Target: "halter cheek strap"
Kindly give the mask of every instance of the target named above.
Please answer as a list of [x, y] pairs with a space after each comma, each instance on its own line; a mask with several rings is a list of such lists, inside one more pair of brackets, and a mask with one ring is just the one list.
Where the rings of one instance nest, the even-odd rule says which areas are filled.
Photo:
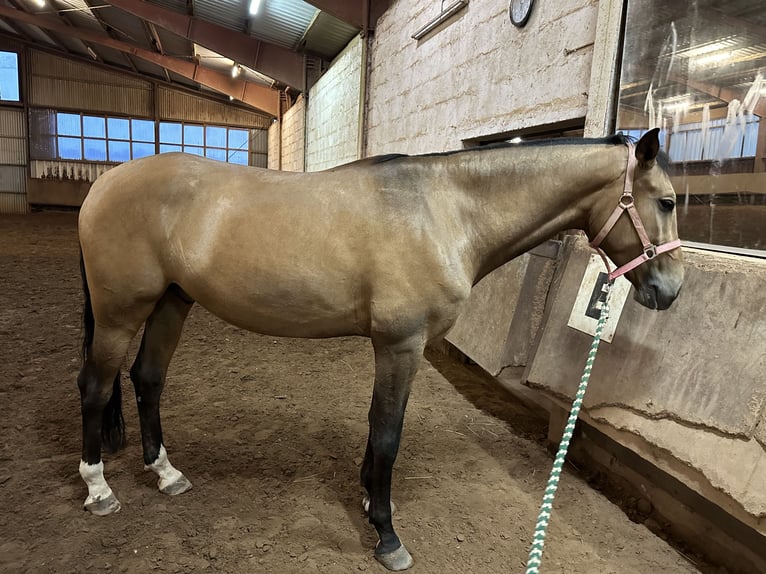
[[[602, 228], [589, 245], [596, 250], [603, 259], [609, 273], [609, 280], [612, 281], [658, 255], [677, 248], [681, 246], [681, 240], [677, 239], [657, 246], [650, 241], [634, 203], [633, 192], [633, 186], [634, 174], [637, 161], [635, 155], [635, 148], [634, 144], [628, 144], [628, 159], [623, 192], [618, 204], [613, 211]], [[643, 253], [629, 262], [612, 271], [605, 253], [599, 247], [602, 242], [615, 225], [624, 212], [627, 212], [642, 244]]]

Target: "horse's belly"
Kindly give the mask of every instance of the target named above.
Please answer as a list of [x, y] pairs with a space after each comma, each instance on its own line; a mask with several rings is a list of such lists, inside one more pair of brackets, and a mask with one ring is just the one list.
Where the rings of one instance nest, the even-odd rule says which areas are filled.
[[337, 291], [331, 296], [297, 288], [293, 290], [217, 289], [192, 289], [187, 291], [198, 303], [220, 318], [236, 326], [265, 335], [306, 338], [317, 338], [352, 335], [368, 335], [366, 315], [361, 302], [352, 297], [342, 297]]

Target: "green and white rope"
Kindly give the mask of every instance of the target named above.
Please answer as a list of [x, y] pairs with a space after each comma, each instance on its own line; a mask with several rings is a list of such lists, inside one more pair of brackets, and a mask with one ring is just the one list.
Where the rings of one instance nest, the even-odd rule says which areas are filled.
[[606, 295], [584, 370], [564, 431], [552, 468], [543, 499], [535, 529], [534, 536], [527, 563], [526, 574], [539, 574], [546, 534], [553, 507], [553, 502], [558, 486], [560, 477], [582, 404], [604, 327], [608, 318], [611, 281], [605, 284]]

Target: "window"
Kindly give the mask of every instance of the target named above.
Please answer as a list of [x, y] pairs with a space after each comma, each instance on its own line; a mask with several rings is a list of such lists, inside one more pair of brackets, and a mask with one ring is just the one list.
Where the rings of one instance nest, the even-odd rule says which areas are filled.
[[681, 238], [696, 242], [766, 251], [766, 122], [761, 121], [766, 112], [766, 28], [752, 25], [753, 9], [749, 3], [719, 3], [713, 8], [677, 0], [632, 0], [628, 4], [617, 120], [617, 128], [630, 135], [639, 136], [650, 128], [661, 127], [663, 147], [671, 159], [670, 175], [679, 198], [678, 221]]
[[244, 165], [248, 165], [249, 145], [249, 130], [210, 125], [206, 126], [199, 124], [160, 122], [160, 153], [180, 151], [206, 157], [220, 161]]
[[184, 152], [225, 162], [249, 165], [250, 129], [179, 122], [157, 122], [145, 119], [112, 117], [82, 113], [60, 112], [48, 109], [30, 108], [29, 114], [31, 159], [44, 160], [62, 160], [118, 163], [166, 152]]
[[56, 159], [114, 162], [118, 163], [155, 154], [155, 145], [154, 122], [149, 120], [117, 118], [58, 112], [56, 116], [55, 132], [57, 139], [57, 150]]
[[0, 51], [0, 100], [5, 101], [12, 101], [16, 102], [20, 101], [19, 78], [18, 53], [12, 52]]

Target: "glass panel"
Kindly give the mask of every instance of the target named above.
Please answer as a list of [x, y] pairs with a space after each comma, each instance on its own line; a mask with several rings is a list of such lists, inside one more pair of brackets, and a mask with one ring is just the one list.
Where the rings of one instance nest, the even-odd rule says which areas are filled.
[[204, 147], [184, 146], [183, 149], [184, 152], [201, 156], [204, 156]]
[[678, 220], [681, 239], [766, 251], [766, 122], [761, 121], [766, 111], [766, 17], [747, 2], [702, 3], [679, 0], [631, 0], [628, 4], [617, 120], [618, 129], [632, 133], [659, 126], [665, 137], [663, 147], [671, 159], [669, 172], [678, 196]]
[[132, 143], [133, 159], [136, 159], [142, 157], [150, 156], [155, 154], [155, 147], [153, 143]]
[[106, 138], [106, 122], [105, 118], [101, 117], [83, 116], [83, 135], [87, 137]]
[[181, 152], [182, 150], [181, 146], [179, 145], [164, 144], [160, 144], [160, 153], [173, 152]]
[[225, 149], [207, 148], [205, 152], [206, 157], [214, 159], [220, 161], [226, 162], [227, 158], [227, 154]]
[[82, 159], [82, 152], [81, 145], [82, 141], [80, 138], [64, 137], [58, 137], [58, 143], [59, 157], [62, 159], [74, 159], [78, 160]]
[[84, 141], [84, 159], [96, 161], [107, 161], [106, 146], [106, 140], [102, 139], [86, 139]]
[[131, 120], [132, 128], [132, 137], [133, 141], [148, 142], [155, 142], [155, 129], [154, 122], [149, 120], [140, 120], [134, 119]]
[[19, 81], [18, 60], [18, 54], [14, 52], [8, 52], [2, 51], [0, 54], [0, 99], [7, 101], [20, 101]]
[[226, 148], [226, 140], [227, 132], [226, 128], [211, 126], [206, 127], [206, 140], [205, 145], [211, 147]]
[[229, 163], [239, 164], [244, 165], [248, 165], [248, 151], [229, 151], [228, 158]]
[[81, 116], [77, 114], [57, 113], [57, 131], [58, 135], [81, 136]]
[[130, 123], [128, 119], [108, 118], [107, 122], [108, 134], [109, 139], [117, 139], [130, 140]]
[[248, 130], [229, 129], [229, 140], [228, 147], [248, 151], [248, 142], [249, 138]]
[[126, 141], [114, 141], [110, 140], [108, 143], [109, 161], [118, 162], [124, 162], [130, 160], [130, 143]]
[[184, 145], [195, 145], [200, 146], [204, 145], [204, 130], [203, 126], [193, 125], [184, 125]]
[[178, 123], [172, 123], [162, 122], [160, 125], [160, 142], [175, 144], [182, 144], [182, 124]]

